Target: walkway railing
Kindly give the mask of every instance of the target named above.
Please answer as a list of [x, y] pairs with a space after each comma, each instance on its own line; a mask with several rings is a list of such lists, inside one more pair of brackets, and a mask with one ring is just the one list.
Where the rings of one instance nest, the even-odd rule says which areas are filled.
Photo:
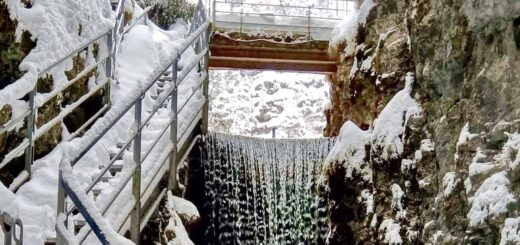
[[[158, 142], [166, 132], [170, 130], [170, 144], [163, 150], [164, 154], [159, 159], [161, 166], [154, 175], [154, 181], [162, 178], [161, 169], [168, 168], [168, 189], [173, 189], [177, 184], [177, 164], [185, 156], [179, 149], [192, 144], [193, 139], [188, 136], [196, 130], [196, 126], [202, 120], [203, 131], [207, 124], [207, 117], [208, 103], [207, 99], [208, 83], [208, 68], [209, 54], [208, 50], [209, 36], [209, 24], [201, 1], [199, 2], [198, 10], [193, 18], [191, 32], [183, 41], [179, 48], [171, 56], [171, 61], [163, 67], [154, 79], [146, 83], [143, 89], [132, 99], [132, 103], [128, 104], [116, 115], [111, 116], [98, 135], [72, 159], [64, 159], [60, 164], [58, 203], [58, 213], [59, 217], [56, 227], [59, 244], [83, 243], [92, 231], [103, 245], [109, 243], [97, 217], [106, 214], [116, 199], [122, 195], [125, 188], [131, 180], [132, 194], [134, 200], [132, 212], [126, 217], [130, 219], [130, 234], [132, 242], [139, 243], [140, 233], [151, 214], [150, 210], [155, 209], [159, 203], [156, 199], [147, 210], [141, 211], [143, 201], [150, 197], [149, 192], [157, 188], [158, 184], [149, 183], [145, 188], [141, 188], [141, 165], [150, 156], [150, 152], [156, 148]], [[86, 189], [82, 190], [77, 188], [73, 182], [71, 170], [86, 153], [90, 151], [93, 147], [132, 108], [134, 109], [134, 121], [135, 129], [130, 138], [122, 144], [121, 148], [109, 162], [101, 163], [102, 167], [96, 176]], [[143, 130], [161, 106], [154, 106], [153, 110], [142, 120], [142, 102], [145, 95], [159, 79], [163, 74], [167, 74], [171, 69], [171, 85], [157, 99], [157, 105], [164, 105], [171, 97], [171, 116], [169, 122], [142, 156], [142, 144], [141, 135]], [[108, 198], [108, 203], [100, 207], [95, 207], [94, 201], [87, 196], [113, 166], [115, 162], [131, 145], [133, 149], [133, 159], [135, 165], [131, 167], [129, 174], [125, 175]], [[189, 73], [197, 67], [200, 77], [197, 87], [183, 104], [178, 104], [178, 88], [186, 79]], [[188, 109], [188, 105], [201, 90], [206, 99], [204, 104], [200, 106], [189, 124], [178, 132], [179, 125], [178, 115]], [[72, 212], [78, 210], [88, 225], [88, 232], [82, 230], [77, 234], [69, 230]], [[184, 52], [193, 44], [197, 55], [189, 64], [181, 68], [179, 66], [179, 61]], [[67, 196], [73, 202], [73, 206], [66, 206]], [[124, 232], [123, 224], [114, 230]], [[159, 193], [165, 193], [164, 189]]]
[[[90, 49], [95, 49], [94, 45], [99, 43], [105, 41], [108, 47], [108, 54], [102, 57], [97, 58], [94, 63], [87, 66], [67, 82], [46, 95], [37, 98], [37, 83], [34, 87], [28, 94], [29, 99], [28, 110], [17, 117], [13, 118], [3, 125], [0, 125], [0, 135], [5, 134], [15, 129], [22, 124], [26, 126], [26, 131], [24, 139], [14, 148], [4, 155], [0, 162], [0, 170], [19, 156], [24, 156], [24, 169], [14, 180], [8, 188], [14, 192], [24, 183], [30, 178], [32, 171], [32, 165], [34, 161], [35, 143], [54, 127], [59, 124], [69, 115], [84, 102], [95, 94], [102, 93], [103, 95], [102, 107], [90, 118], [85, 122], [65, 140], [71, 140], [78, 136], [98, 118], [110, 108], [110, 82], [114, 77], [114, 70], [115, 58], [124, 28], [124, 1], [119, 1], [115, 10], [116, 14], [116, 20], [114, 28], [105, 31], [94, 38], [53, 63], [47, 67], [38, 72], [38, 80], [49, 75], [54, 68], [68, 61], [77, 55]], [[83, 78], [92, 72], [97, 69], [105, 71], [96, 77], [96, 85], [70, 105], [60, 111], [58, 115], [38, 127], [38, 110], [57, 97], [65, 90], [75, 85]], [[4, 232], [4, 244], [8, 245], [13, 243], [18, 244], [23, 244], [23, 225], [20, 219], [15, 218], [4, 212], [0, 212], [0, 228], [9, 232]], [[15, 231], [19, 228], [19, 232]]]
[[347, 15], [349, 11], [352, 11], [354, 4], [352, 0], [337, 0], [323, 1], [323, 6], [311, 5], [286, 5], [263, 3], [251, 0], [211, 0], [211, 17], [215, 26], [215, 31], [227, 32], [273, 34], [280, 34], [298, 36], [303, 36], [310, 40], [328, 40], [333, 27]]
[[[115, 55], [117, 51], [123, 30], [124, 20], [124, 1], [119, 1], [116, 11], [116, 20], [115, 27], [103, 32], [96, 37], [60, 59], [44, 69], [38, 72], [38, 80], [49, 75], [50, 71], [57, 66], [61, 65], [80, 53], [90, 49], [94, 49], [94, 45], [106, 40], [108, 48], [108, 54], [103, 57], [98, 57], [94, 63], [89, 65], [82, 70], [74, 77], [60, 87], [47, 94], [42, 98], [36, 98], [37, 94], [37, 86], [36, 84], [29, 94], [28, 110], [16, 118], [12, 119], [5, 124], [0, 126], [0, 135], [13, 130], [20, 124], [26, 125], [26, 130], [25, 137], [19, 145], [6, 154], [0, 163], [0, 169], [7, 165], [16, 158], [25, 155], [25, 165], [24, 169], [10, 186], [9, 189], [14, 192], [26, 181], [31, 177], [31, 167], [34, 161], [35, 142], [43, 136], [54, 127], [59, 124], [70, 114], [84, 102], [95, 94], [103, 93], [103, 106], [90, 118], [65, 140], [71, 140], [79, 135], [98, 118], [110, 108], [110, 82], [114, 76], [114, 71]], [[47, 122], [39, 127], [37, 126], [38, 116], [38, 110], [54, 99], [67, 89], [75, 85], [84, 77], [96, 70], [104, 70], [104, 74], [100, 75], [96, 78], [96, 85], [74, 102], [66, 107], [66, 109], [62, 109], [58, 115], [52, 118]]]

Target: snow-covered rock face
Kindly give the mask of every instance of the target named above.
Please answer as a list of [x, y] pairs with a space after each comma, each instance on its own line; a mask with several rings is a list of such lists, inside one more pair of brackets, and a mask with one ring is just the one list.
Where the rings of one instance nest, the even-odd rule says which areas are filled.
[[321, 137], [326, 123], [324, 113], [329, 96], [329, 85], [324, 76], [315, 74], [292, 73], [264, 71], [213, 70], [210, 74], [210, 101], [209, 124], [210, 130], [220, 132], [251, 136], [266, 137], [271, 137], [273, 127], [276, 131], [276, 138], [314, 138]]
[[[338, 143], [349, 137], [343, 134], [345, 128], [361, 127], [370, 138], [369, 142], [361, 142], [356, 130], [350, 130], [350, 143], [337, 148], [349, 153], [354, 149], [364, 149], [365, 157], [361, 163], [357, 163], [358, 156], [352, 154], [333, 154], [341, 157], [327, 163], [322, 176], [322, 188], [329, 199], [331, 226], [329, 242], [341, 244], [357, 241], [366, 243], [403, 244], [425, 243], [438, 244], [518, 244], [520, 240], [518, 213], [519, 187], [520, 107], [520, 76], [516, 70], [520, 65], [520, 6], [517, 1], [497, 0], [455, 0], [448, 3], [431, 0], [414, 0], [410, 2], [379, 0], [368, 14], [365, 22], [343, 24], [353, 30], [352, 36], [345, 37], [346, 42], [333, 47], [339, 63], [339, 71], [332, 79], [330, 116], [326, 131], [326, 135], [339, 135]], [[356, 166], [364, 166], [356, 173], [371, 173], [371, 179], [350, 171]], [[410, 88], [407, 84], [407, 72], [416, 80]], [[373, 201], [370, 206], [365, 203], [369, 192]], [[355, 42], [355, 50], [351, 51], [349, 42]], [[403, 98], [403, 88], [410, 89]]]

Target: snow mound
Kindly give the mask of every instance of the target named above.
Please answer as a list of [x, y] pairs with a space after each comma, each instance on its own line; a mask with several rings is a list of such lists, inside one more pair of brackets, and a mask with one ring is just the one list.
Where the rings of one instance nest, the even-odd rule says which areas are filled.
[[507, 218], [504, 223], [504, 226], [501, 233], [501, 238], [500, 245], [513, 244], [520, 244], [520, 217], [516, 217], [518, 218]]
[[[361, 129], [351, 121], [347, 121], [342, 127], [334, 145], [324, 163], [329, 164], [335, 161], [346, 161], [345, 165], [347, 169], [346, 177], [352, 177], [352, 174], [361, 170], [366, 156], [365, 145], [368, 144], [370, 137], [370, 132]], [[370, 172], [365, 172], [364, 175], [365, 180], [371, 180]]]
[[467, 216], [470, 222], [470, 226], [477, 226], [484, 223], [489, 216], [497, 216], [508, 211], [508, 205], [518, 202], [517, 201], [514, 196], [509, 191], [508, 186], [510, 182], [507, 177], [507, 173], [503, 171], [493, 175], [485, 180], [476, 192], [473, 198], [470, 198], [472, 205], [470, 210]]
[[352, 54], [355, 50], [355, 37], [357, 33], [358, 26], [366, 24], [366, 19], [370, 11], [375, 5], [374, 0], [365, 0], [358, 11], [353, 12], [349, 12], [345, 18], [339, 23], [333, 29], [331, 34], [330, 45], [335, 46], [344, 41], [346, 42], [345, 54]]
[[412, 90], [413, 78], [411, 73], [408, 73], [406, 77], [406, 85], [404, 89], [400, 91], [390, 100], [374, 123], [374, 127], [371, 140], [374, 145], [379, 146], [382, 150], [381, 158], [386, 159], [397, 158], [403, 151], [404, 130], [408, 120], [411, 116], [419, 114], [421, 110], [418, 104], [410, 95]]

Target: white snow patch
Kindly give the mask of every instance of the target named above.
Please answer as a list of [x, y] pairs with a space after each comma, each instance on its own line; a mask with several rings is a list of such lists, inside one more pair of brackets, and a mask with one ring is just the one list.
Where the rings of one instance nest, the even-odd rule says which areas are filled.
[[486, 218], [496, 216], [508, 212], [508, 205], [517, 201], [513, 195], [509, 191], [508, 186], [510, 182], [507, 178], [505, 170], [493, 175], [485, 180], [470, 200], [472, 204], [471, 208], [467, 216], [470, 222], [470, 226], [477, 226], [485, 222]]
[[373, 213], [374, 205], [373, 194], [368, 190], [363, 190], [361, 193], [361, 200], [366, 206], [366, 213], [368, 214]]
[[479, 174], [486, 173], [493, 169], [494, 167], [493, 163], [491, 162], [478, 162], [482, 159], [486, 157], [486, 156], [482, 151], [480, 147], [478, 147], [475, 155], [473, 159], [472, 158], [472, 162], [469, 166], [469, 176], [472, 177]]
[[415, 169], [415, 161], [413, 160], [407, 159], [403, 159], [401, 162], [401, 173], [405, 173], [405, 174], [414, 169]]
[[375, 5], [374, 0], [365, 0], [358, 11], [353, 12], [349, 12], [347, 16], [339, 23], [335, 26], [331, 34], [330, 45], [334, 46], [338, 44], [343, 41], [346, 41], [346, 45], [345, 52], [347, 56], [353, 53], [357, 45], [355, 45], [355, 38], [359, 25], [363, 25], [366, 23], [366, 19], [370, 11]]
[[501, 153], [500, 156], [501, 161], [508, 165], [510, 169], [516, 169], [520, 163], [520, 134], [518, 133], [515, 133], [511, 134], [507, 134], [509, 138], [507, 142], [504, 145]]
[[412, 89], [413, 77], [411, 73], [406, 74], [406, 85], [404, 89], [400, 91], [390, 100], [374, 123], [374, 128], [371, 140], [373, 144], [381, 147], [382, 151], [382, 158], [384, 159], [397, 158], [403, 151], [403, 144], [404, 132], [408, 119], [413, 115], [418, 115], [421, 111], [419, 105], [410, 95]]
[[[351, 178], [354, 170], [358, 171], [361, 170], [361, 166], [364, 162], [364, 159], [366, 155], [365, 146], [367, 144], [370, 137], [370, 132], [362, 130], [351, 121], [347, 121], [342, 127], [334, 145], [325, 161], [326, 164], [335, 161], [344, 161], [347, 168], [346, 178]], [[364, 176], [365, 180], [371, 180], [371, 172], [365, 172], [368, 170], [364, 170]]]
[[520, 244], [520, 217], [516, 217], [518, 218], [509, 218], [505, 219], [504, 226], [501, 233], [501, 238], [500, 245], [513, 244]]
[[170, 207], [176, 212], [183, 215], [188, 218], [188, 219], [193, 220], [200, 218], [200, 215], [195, 205], [189, 201], [185, 199], [175, 196], [170, 192], [172, 191], [168, 191], [167, 194]]
[[462, 146], [460, 145], [464, 144], [475, 137], [479, 135], [477, 134], [473, 134], [469, 132], [469, 123], [466, 123], [461, 130], [460, 134], [459, 135], [458, 141], [456, 145], [456, 152], [454, 158], [456, 160], [460, 159], [459, 158], [458, 154], [459, 146]]
[[423, 139], [422, 141], [421, 139], [421, 144], [420, 148], [421, 152], [431, 152], [435, 150], [435, 143], [430, 139]]
[[[27, 72], [17, 81], [0, 90], [0, 109], [5, 104], [10, 104], [26, 95], [36, 84], [38, 73], [84, 44], [110, 29], [113, 25], [115, 19], [109, 1], [103, 0], [79, 0], [75, 1], [63, 0], [46, 0], [34, 1], [32, 8], [25, 8], [21, 2], [17, 0], [7, 0], [7, 5], [9, 9], [11, 19], [17, 19], [18, 23], [17, 32], [17, 36], [19, 39], [23, 30], [29, 31], [36, 42], [36, 46], [24, 59], [20, 65], [20, 70]], [[81, 35], [78, 34], [81, 27]]]
[[399, 209], [397, 210], [402, 211], [403, 209], [402, 203], [402, 199], [404, 195], [404, 193], [400, 186], [399, 185], [394, 183], [394, 184], [391, 185], [392, 197], [391, 207], [394, 208]]
[[404, 243], [399, 233], [401, 228], [399, 223], [394, 223], [394, 220], [390, 218], [391, 219], [385, 219], [381, 224], [379, 230], [383, 232], [385, 232], [384, 238], [384, 242], [387, 244], [391, 244], [393, 245], [400, 244]]
[[443, 178], [443, 182], [444, 194], [445, 197], [450, 195], [453, 190], [454, 190], [456, 186], [460, 181], [455, 172], [447, 172]]

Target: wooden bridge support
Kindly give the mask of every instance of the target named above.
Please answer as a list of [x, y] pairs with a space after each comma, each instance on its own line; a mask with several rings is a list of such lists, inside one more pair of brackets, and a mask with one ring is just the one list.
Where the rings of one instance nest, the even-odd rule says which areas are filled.
[[328, 52], [328, 41], [304, 41], [278, 42], [265, 39], [257, 40], [240, 40], [231, 38], [217, 33], [213, 37], [210, 43], [210, 47], [211, 55], [209, 65], [211, 69], [250, 69], [273, 70], [318, 73], [335, 73], [337, 69], [336, 62], [329, 57]]

